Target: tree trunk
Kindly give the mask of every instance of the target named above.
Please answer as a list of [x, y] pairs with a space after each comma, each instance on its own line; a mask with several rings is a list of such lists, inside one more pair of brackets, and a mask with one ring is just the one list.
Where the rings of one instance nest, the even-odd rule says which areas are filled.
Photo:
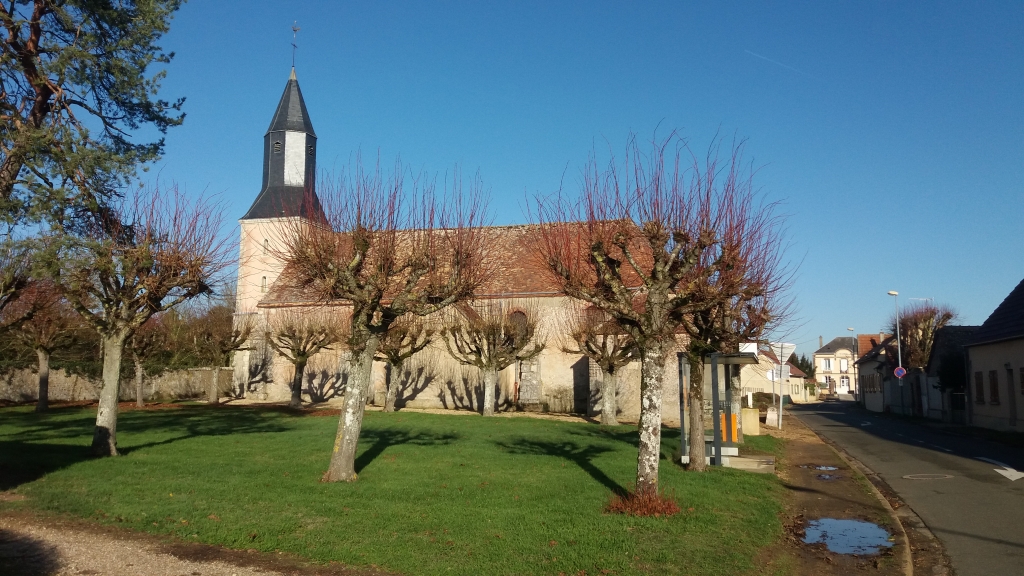
[[22, 146], [15, 145], [14, 150], [9, 151], [6, 158], [0, 166], [0, 198], [6, 200], [11, 198], [13, 194], [13, 189], [17, 180], [18, 175], [24, 164], [25, 154]]
[[302, 361], [294, 363], [294, 370], [295, 370], [291, 386], [291, 399], [288, 407], [297, 409], [301, 408], [301, 401], [302, 387], [305, 367], [308, 362]]
[[49, 365], [50, 353], [42, 349], [37, 349], [38, 365], [38, 398], [35, 412], [44, 412], [48, 410], [48, 393], [49, 371]]
[[498, 375], [497, 370], [493, 368], [488, 368], [483, 371], [483, 400], [482, 415], [486, 417], [493, 416], [495, 411], [495, 390], [497, 385]]
[[102, 387], [99, 398], [99, 403], [92, 445], [92, 452], [98, 456], [118, 456], [116, 445], [116, 429], [117, 421], [121, 362], [126, 334], [116, 333], [102, 337], [103, 355]]
[[689, 397], [689, 449], [690, 457], [688, 469], [694, 471], [701, 472], [706, 470], [705, 456], [703, 391], [704, 357], [699, 354], [695, 356], [688, 355], [690, 367]]
[[602, 370], [603, 377], [602, 384], [602, 397], [601, 420], [601, 425], [617, 425], [617, 404], [616, 400], [617, 388], [617, 374], [609, 370]]
[[322, 480], [326, 482], [346, 481], [351, 482], [357, 480], [357, 475], [354, 469], [356, 452], [366, 403], [366, 396], [372, 376], [373, 359], [378, 343], [377, 339], [373, 338], [361, 354], [350, 356], [350, 377], [345, 395], [344, 402], [329, 467]]
[[141, 408], [145, 406], [144, 393], [144, 374], [142, 362], [138, 355], [133, 355], [135, 370], [136, 400], [136, 406]]
[[383, 411], [386, 412], [394, 412], [397, 398], [398, 388], [398, 380], [401, 374], [401, 364], [397, 365], [391, 365], [390, 370], [390, 376], [388, 380], [387, 385], [385, 400]]
[[639, 443], [636, 488], [637, 494], [658, 494], [658, 470], [661, 451], [662, 392], [665, 362], [663, 344], [656, 343], [641, 351], [641, 405], [639, 429]]

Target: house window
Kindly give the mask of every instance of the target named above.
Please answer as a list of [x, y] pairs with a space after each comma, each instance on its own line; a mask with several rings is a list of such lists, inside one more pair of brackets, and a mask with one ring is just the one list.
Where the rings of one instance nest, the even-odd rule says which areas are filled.
[[989, 377], [990, 399], [990, 404], [999, 405], [998, 373], [996, 370], [989, 370]]
[[263, 275], [261, 282], [261, 292], [264, 293], [267, 291], [267, 277]]
[[273, 149], [274, 153], [280, 153], [282, 150], [282, 143], [279, 141], [277, 141], [273, 143]]
[[831, 372], [832, 368], [832, 359], [831, 359], [826, 358], [822, 360], [823, 371], [830, 372]]
[[840, 367], [840, 371], [844, 373], [848, 371], [848, 360], [846, 359], [840, 359], [839, 362]]
[[269, 239], [264, 239], [263, 244], [263, 254], [268, 254], [269, 250]]
[[984, 403], [984, 388], [983, 373], [978, 370], [975, 374], [975, 385], [976, 403]]

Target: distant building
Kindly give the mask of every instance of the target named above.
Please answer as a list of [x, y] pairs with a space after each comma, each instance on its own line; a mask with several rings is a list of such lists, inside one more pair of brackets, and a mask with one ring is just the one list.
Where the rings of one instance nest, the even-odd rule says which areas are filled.
[[972, 342], [980, 326], [945, 326], [936, 331], [929, 358], [925, 370], [927, 385], [922, 396], [922, 412], [925, 417], [955, 424], [967, 424], [967, 405], [966, 344]]
[[975, 333], [973, 338], [967, 346], [968, 354], [967, 365], [969, 396], [967, 400], [968, 422], [974, 425], [999, 430], [1020, 431], [1024, 426], [1021, 421], [1024, 417], [1024, 281], [1023, 279], [995, 310]]
[[813, 356], [816, 380], [821, 388], [827, 388], [829, 393], [836, 394], [856, 394], [856, 376], [857, 342], [854, 337], [836, 337], [827, 344], [818, 349]]
[[743, 365], [741, 370], [740, 377], [743, 394], [760, 392], [781, 394], [789, 397], [795, 402], [807, 401], [816, 399], [816, 394], [809, 394], [805, 387], [805, 380], [806, 376], [798, 367], [786, 361], [785, 367], [782, 371], [782, 385], [778, 385], [780, 363], [775, 355], [770, 349], [762, 348], [757, 348], [755, 344], [749, 344], [753, 349], [745, 350], [741, 345], [741, 351], [756, 351], [759, 363]]
[[858, 374], [858, 402], [867, 409], [874, 412], [883, 412], [890, 411], [890, 404], [888, 400], [892, 395], [892, 387], [895, 379], [890, 369], [890, 361], [888, 357], [888, 349], [895, 344], [895, 337], [880, 334], [867, 340], [868, 347], [862, 347], [863, 353], [855, 363]]

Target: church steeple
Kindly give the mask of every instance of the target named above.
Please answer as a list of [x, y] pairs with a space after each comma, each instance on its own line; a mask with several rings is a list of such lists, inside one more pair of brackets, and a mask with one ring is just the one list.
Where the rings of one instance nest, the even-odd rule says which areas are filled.
[[321, 208], [314, 189], [316, 162], [316, 138], [293, 67], [291, 74], [264, 139], [263, 183], [261, 191], [243, 219], [294, 217], [314, 218], [320, 215]]

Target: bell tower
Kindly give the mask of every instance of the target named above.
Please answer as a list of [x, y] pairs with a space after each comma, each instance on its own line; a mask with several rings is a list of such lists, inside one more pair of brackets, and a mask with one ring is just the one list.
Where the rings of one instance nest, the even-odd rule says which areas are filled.
[[241, 232], [236, 309], [237, 313], [253, 313], [279, 276], [284, 266], [281, 256], [286, 235], [298, 219], [314, 220], [322, 218], [322, 208], [315, 192], [316, 148], [317, 138], [308, 114], [293, 67], [264, 139], [262, 187], [254, 202], [240, 221]]

